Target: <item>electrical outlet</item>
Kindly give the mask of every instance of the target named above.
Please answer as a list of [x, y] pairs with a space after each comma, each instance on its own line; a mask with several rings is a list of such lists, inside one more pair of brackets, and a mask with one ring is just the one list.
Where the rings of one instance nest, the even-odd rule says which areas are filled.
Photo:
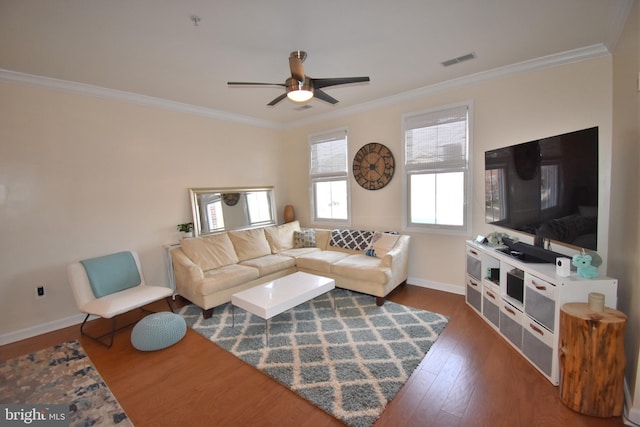
[[44, 298], [45, 296], [44, 284], [40, 286], [36, 287], [36, 298]]

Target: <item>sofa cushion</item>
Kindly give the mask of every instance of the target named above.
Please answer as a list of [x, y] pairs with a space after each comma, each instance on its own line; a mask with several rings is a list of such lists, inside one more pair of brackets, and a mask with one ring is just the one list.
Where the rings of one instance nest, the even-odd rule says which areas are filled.
[[295, 267], [296, 263], [294, 258], [277, 254], [273, 254], [241, 262], [241, 265], [249, 266], [258, 269], [260, 277], [282, 270], [293, 267]]
[[272, 254], [278, 253], [284, 250], [290, 249], [294, 247], [294, 233], [300, 230], [299, 220], [298, 222], [297, 220], [289, 223], [271, 227], [268, 227], [264, 229], [265, 236], [270, 246]]
[[381, 267], [381, 260], [378, 258], [358, 254], [351, 255], [336, 262], [330, 266], [331, 272], [336, 275], [368, 282], [384, 284], [390, 279], [391, 275], [390, 269], [386, 267]]
[[301, 269], [313, 270], [319, 273], [324, 273], [329, 274], [331, 271], [331, 264], [335, 263], [344, 258], [350, 256], [348, 253], [328, 250], [329, 251], [315, 251], [301, 256], [296, 259], [296, 265]]
[[399, 239], [400, 235], [396, 233], [391, 233], [375, 232], [372, 237], [370, 247], [366, 250], [366, 255], [382, 258], [393, 248]]
[[316, 247], [316, 238], [314, 229], [309, 229], [305, 230], [299, 231], [294, 231], [293, 236], [294, 244], [294, 248], [307, 248]]
[[239, 261], [243, 261], [271, 254], [271, 249], [265, 235], [264, 228], [257, 228], [255, 229], [237, 231], [229, 231], [228, 233], [236, 253]]
[[228, 265], [234, 264], [239, 261], [231, 241], [227, 233], [221, 233], [195, 238], [183, 239], [181, 243], [181, 247], [184, 253], [197, 265], [204, 271], [206, 271]]
[[316, 241], [316, 247], [322, 250], [327, 250], [332, 248], [329, 247], [329, 243], [331, 236], [332, 230], [314, 228], [315, 235]]
[[258, 270], [255, 268], [238, 264], [233, 264], [205, 272], [203, 280], [198, 283], [197, 292], [202, 295], [208, 295], [215, 292], [232, 288], [258, 278], [259, 274]]
[[332, 231], [329, 245], [335, 247], [359, 251], [365, 251], [370, 243], [373, 232], [369, 231], [344, 229], [344, 230], [337, 229]]
[[313, 252], [318, 252], [322, 250], [318, 248], [313, 247], [315, 248], [295, 248], [284, 251], [279, 254], [280, 255], [291, 257], [296, 259], [306, 254]]

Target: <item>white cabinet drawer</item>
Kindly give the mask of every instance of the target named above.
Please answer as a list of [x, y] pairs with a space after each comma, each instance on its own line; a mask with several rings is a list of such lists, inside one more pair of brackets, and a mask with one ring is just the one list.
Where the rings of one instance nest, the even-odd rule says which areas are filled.
[[539, 293], [552, 300], [556, 300], [556, 286], [544, 280], [530, 274], [526, 273], [525, 276], [525, 286], [529, 287], [535, 290]]
[[553, 348], [555, 336], [554, 334], [543, 327], [538, 323], [527, 316], [524, 317], [523, 327], [535, 337], [547, 346]]
[[485, 286], [483, 289], [482, 313], [485, 318], [491, 322], [495, 328], [499, 328], [500, 309], [501, 301], [498, 294], [493, 291], [490, 287]]
[[486, 278], [482, 280], [482, 283], [483, 289], [487, 289], [494, 293], [496, 297], [500, 297], [500, 286], [499, 284], [489, 280], [489, 279]]
[[554, 355], [554, 349], [555, 335], [544, 328], [533, 320], [525, 316], [523, 328], [524, 327], [522, 347], [522, 353], [544, 374], [545, 374], [552, 383], [557, 384], [557, 361]]
[[480, 252], [476, 249], [470, 246], [466, 246], [466, 251], [467, 255], [469, 255], [478, 259], [480, 259]]
[[482, 264], [481, 259], [479, 252], [475, 249], [471, 247], [467, 246], [466, 249], [466, 268], [467, 274], [479, 280], [483, 277], [481, 272], [482, 268]]
[[507, 302], [503, 301], [500, 310], [500, 333], [506, 338], [515, 346], [520, 350], [522, 347], [522, 339], [523, 333], [522, 320], [524, 315], [521, 311]]
[[467, 276], [466, 285], [466, 302], [472, 307], [479, 312], [483, 311], [482, 310], [482, 291], [481, 286], [478, 280], [470, 276]]
[[527, 314], [536, 320], [550, 331], [555, 331], [556, 305], [556, 286], [537, 277], [525, 273], [525, 298], [524, 305], [526, 314]]
[[525, 317], [521, 310], [515, 307], [509, 303], [503, 301], [501, 309], [507, 317], [511, 318], [514, 321], [519, 324], [523, 323], [522, 319]]
[[473, 289], [480, 293], [482, 292], [482, 287], [480, 281], [473, 277], [469, 275], [467, 275], [467, 286], [469, 286]]

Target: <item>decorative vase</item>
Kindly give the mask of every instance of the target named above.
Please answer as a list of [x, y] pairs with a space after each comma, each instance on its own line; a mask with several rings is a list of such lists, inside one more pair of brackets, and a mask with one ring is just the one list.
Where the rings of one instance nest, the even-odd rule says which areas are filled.
[[283, 218], [284, 216], [284, 222], [287, 223], [291, 222], [295, 220], [295, 214], [294, 209], [292, 205], [286, 205], [284, 208], [284, 213]]

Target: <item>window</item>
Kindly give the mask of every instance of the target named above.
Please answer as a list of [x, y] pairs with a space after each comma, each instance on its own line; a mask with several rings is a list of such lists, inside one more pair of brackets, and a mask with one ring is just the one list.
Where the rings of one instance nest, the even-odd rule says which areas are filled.
[[445, 230], [468, 233], [470, 229], [469, 186], [469, 104], [439, 110], [409, 114], [403, 116], [407, 202], [407, 227], [418, 229]]
[[347, 151], [347, 133], [345, 129], [336, 131], [313, 135], [309, 136], [310, 154], [310, 175], [311, 183], [313, 222], [320, 222], [349, 224], [349, 197]]
[[261, 223], [266, 223], [271, 221], [271, 208], [267, 192], [262, 191], [260, 192], [250, 192], [246, 194], [249, 218], [249, 222], [253, 225]]
[[506, 207], [505, 203], [506, 197], [506, 189], [505, 168], [500, 167], [485, 170], [485, 219], [487, 223], [497, 222], [505, 219], [506, 213]]
[[558, 193], [559, 181], [558, 177], [559, 171], [559, 164], [549, 164], [547, 165], [541, 165], [540, 169], [541, 177], [541, 209], [544, 210], [556, 207], [558, 206]]
[[225, 226], [223, 217], [222, 208], [222, 203], [219, 195], [215, 200], [210, 202], [206, 204], [205, 209], [207, 216], [210, 231], [211, 230], [223, 230]]

